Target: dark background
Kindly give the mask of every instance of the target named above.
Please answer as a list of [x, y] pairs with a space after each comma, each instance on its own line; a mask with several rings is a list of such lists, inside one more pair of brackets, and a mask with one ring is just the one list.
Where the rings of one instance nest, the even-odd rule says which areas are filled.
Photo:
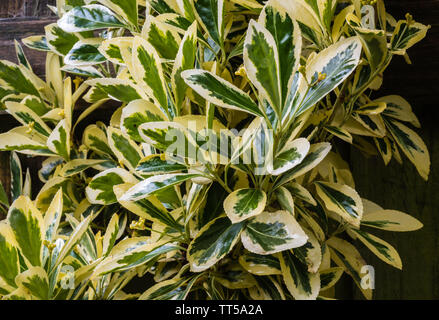
[[[423, 127], [419, 132], [428, 147], [431, 155], [431, 173], [428, 183], [422, 180], [406, 158], [402, 167], [394, 159], [386, 168], [381, 158], [366, 158], [356, 150], [350, 150], [350, 163], [360, 195], [377, 203], [387, 209], [397, 209], [413, 215], [424, 224], [424, 228], [416, 232], [400, 233], [375, 232], [375, 234], [392, 244], [400, 253], [403, 263], [403, 272], [390, 267], [363, 248], [362, 253], [366, 261], [375, 267], [375, 281], [374, 299], [439, 299], [439, 176], [439, 111], [438, 107], [439, 55], [439, 0], [385, 0], [387, 9], [397, 20], [403, 18], [406, 12], [410, 12], [416, 21], [432, 26], [424, 40], [408, 51], [413, 64], [407, 65], [402, 57], [396, 57], [384, 75], [384, 84], [377, 96], [392, 94], [402, 95], [411, 103]], [[46, 7], [47, 3], [54, 4], [54, 0], [0, 0], [0, 59], [16, 61], [13, 40], [36, 34], [42, 34], [46, 24], [54, 21]], [[341, 297], [355, 299], [362, 298], [361, 294], [351, 283], [349, 279], [344, 278], [339, 288]], [[44, 55], [25, 49], [37, 75], [44, 75]], [[8, 153], [0, 151], [0, 179], [7, 188], [9, 184]], [[15, 120], [6, 114], [0, 112], [0, 132], [4, 132], [16, 125]], [[31, 169], [34, 182], [38, 180], [36, 173], [39, 168], [40, 159], [27, 159], [23, 157], [24, 164]]]

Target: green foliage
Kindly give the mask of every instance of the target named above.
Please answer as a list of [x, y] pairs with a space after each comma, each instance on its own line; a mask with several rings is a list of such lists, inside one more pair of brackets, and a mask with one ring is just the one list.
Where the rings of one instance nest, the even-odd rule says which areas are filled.
[[[250, 299], [309, 299], [338, 297], [332, 288], [345, 271], [370, 300], [373, 291], [361, 287], [361, 268], [366, 264], [355, 246], [360, 242], [388, 264], [401, 269], [402, 262], [395, 248], [372, 234], [374, 228], [397, 232], [418, 230], [423, 224], [405, 213], [381, 208], [358, 194], [349, 167], [335, 147], [347, 143], [367, 154], [381, 155], [386, 164], [393, 158], [400, 162], [402, 152], [426, 180], [430, 169], [429, 153], [423, 141], [410, 126], [421, 127], [409, 103], [399, 96], [376, 97], [384, 72], [395, 54], [407, 57], [407, 50], [425, 37], [428, 27], [414, 21], [410, 15], [398, 22], [386, 12], [383, 0], [373, 2], [374, 16], [363, 19], [360, 0], [269, 0], [263, 5], [257, 0], [212, 1], [132, 0], [80, 0], [58, 7], [59, 22], [47, 26], [45, 35], [23, 38], [24, 45], [47, 53], [47, 73], [44, 81], [34, 74], [20, 45], [16, 44], [19, 65], [0, 60], [0, 103], [21, 125], [0, 135], [0, 150], [11, 151], [11, 206], [4, 188], [0, 186], [0, 210], [8, 215], [0, 224], [0, 295], [6, 299]], [[24, 184], [20, 161], [16, 153], [46, 157], [38, 174], [44, 185], [32, 201], [28, 173]], [[76, 126], [99, 108], [112, 113], [109, 123], [91, 123], [81, 133]], [[122, 289], [136, 277], [148, 278], [142, 292], [127, 295]], [[78, 106], [82, 97], [88, 107]], [[373, 18], [375, 30], [366, 22]]]

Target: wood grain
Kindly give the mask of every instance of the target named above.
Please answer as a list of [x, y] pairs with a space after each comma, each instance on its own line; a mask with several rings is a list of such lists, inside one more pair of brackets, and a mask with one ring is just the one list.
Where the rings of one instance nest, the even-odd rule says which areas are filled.
[[[413, 64], [408, 66], [402, 58], [397, 56], [385, 73], [384, 85], [377, 95], [397, 94], [406, 98], [411, 104], [423, 127], [417, 131], [425, 141], [431, 156], [431, 174], [428, 182], [422, 181], [411, 163], [406, 158], [403, 167], [394, 160], [386, 167], [380, 158], [365, 159], [357, 150], [352, 150], [350, 163], [355, 178], [357, 190], [362, 196], [375, 202], [388, 209], [392, 208], [412, 214], [424, 224], [424, 228], [419, 231], [407, 233], [372, 232], [394, 246], [400, 253], [403, 263], [403, 271], [397, 270], [378, 259], [366, 249], [361, 250], [368, 263], [375, 267], [376, 285], [374, 292], [374, 299], [439, 299], [439, 217], [438, 213], [439, 195], [438, 191], [439, 177], [439, 132], [438, 128], [439, 118], [438, 102], [439, 60], [439, 48], [437, 44], [439, 40], [439, 1], [411, 0], [388, 0], [386, 4], [388, 11], [397, 18], [401, 18], [409, 11], [415, 20], [432, 26], [424, 40], [408, 51]], [[361, 294], [354, 288], [354, 298], [361, 298]]]
[[45, 17], [53, 15], [52, 11], [46, 5], [55, 5], [57, 0], [1, 0], [0, 5], [0, 18], [5, 18], [28, 17]]

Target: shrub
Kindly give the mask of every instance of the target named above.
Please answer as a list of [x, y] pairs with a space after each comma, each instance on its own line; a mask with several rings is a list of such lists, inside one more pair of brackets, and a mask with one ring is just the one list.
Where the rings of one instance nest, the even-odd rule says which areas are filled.
[[[369, 299], [373, 290], [361, 285], [363, 260], [355, 245], [361, 243], [391, 266], [402, 269], [401, 259], [393, 246], [373, 235], [373, 228], [396, 232], [418, 230], [423, 224], [405, 213], [386, 209], [358, 195], [348, 163], [342, 158], [342, 149], [349, 144], [367, 154], [380, 155], [387, 165], [392, 157], [401, 162], [401, 151], [425, 179], [429, 178], [429, 152], [419, 136], [408, 126], [421, 127], [408, 102], [398, 95], [375, 98], [383, 80], [383, 73], [395, 55], [402, 55], [409, 61], [406, 50], [425, 37], [428, 27], [414, 21], [410, 15], [398, 21], [385, 11], [384, 1], [270, 0], [265, 4], [258, 0], [123, 0], [66, 0], [51, 8], [60, 20], [45, 27], [46, 34], [23, 39], [24, 45], [47, 53], [45, 81], [35, 75], [18, 41], [16, 45], [19, 64], [0, 61], [0, 94], [2, 105], [21, 125], [0, 136], [0, 149], [12, 151], [13, 202], [10, 206], [4, 191], [0, 195], [7, 218], [0, 223], [0, 293], [5, 298], [73, 299], [310, 299], [334, 297], [333, 287], [345, 271]], [[16, 153], [45, 157], [38, 175], [44, 185], [34, 200], [29, 199], [30, 178], [23, 187], [20, 164]], [[90, 124], [81, 133], [75, 128], [93, 112], [112, 112], [110, 121]], [[121, 290], [136, 276], [148, 278], [139, 294], [128, 294]]]

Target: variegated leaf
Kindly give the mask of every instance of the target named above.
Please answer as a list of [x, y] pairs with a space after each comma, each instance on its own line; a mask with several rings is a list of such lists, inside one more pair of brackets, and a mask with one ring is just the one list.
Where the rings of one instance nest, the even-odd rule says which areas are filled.
[[6, 290], [6, 292], [11, 291], [16, 288], [15, 277], [20, 273], [20, 268], [19, 255], [18, 257], [19, 250], [17, 242], [15, 241], [15, 237], [10, 225], [4, 221], [0, 221], [0, 254], [2, 258], [0, 261], [0, 282], [4, 281], [5, 285], [1, 284], [1, 289]]
[[70, 157], [70, 128], [68, 125], [66, 119], [61, 120], [50, 135], [47, 141], [47, 147], [54, 153], [62, 157], [67, 161]]
[[194, 0], [194, 6], [198, 22], [207, 32], [212, 39], [219, 47], [223, 47], [224, 36], [224, 32], [225, 8], [225, 0]]
[[280, 73], [279, 56], [277, 46], [272, 34], [263, 26], [252, 20], [249, 25], [244, 45], [244, 63], [247, 75], [250, 80], [258, 90], [268, 101], [271, 106], [276, 112], [278, 116], [282, 107], [281, 77]]
[[381, 102], [386, 104], [386, 108], [383, 113], [383, 115], [402, 121], [411, 123], [414, 127], [420, 128], [420, 123], [418, 119], [412, 110], [412, 108], [408, 101], [406, 101], [403, 97], [395, 95], [390, 95], [392, 96], [387, 96], [376, 99], [375, 102]]
[[138, 200], [132, 201], [128, 201], [122, 200], [122, 196], [129, 190], [132, 185], [130, 184], [122, 184], [120, 185], [114, 186], [113, 190], [117, 198], [119, 203], [126, 209], [142, 218], [156, 222], [174, 229], [174, 230], [181, 231], [182, 227], [168, 211], [158, 199], [154, 195]]
[[363, 213], [363, 207], [361, 199], [355, 190], [348, 186], [334, 183], [322, 182], [316, 182], [315, 184], [317, 193], [324, 203], [327, 209], [338, 214], [347, 222], [357, 227], [359, 226]]
[[343, 274], [343, 268], [339, 267], [335, 267], [331, 268], [320, 271], [321, 291], [323, 291], [329, 289], [335, 285]]
[[21, 195], [11, 206], [7, 215], [7, 219], [14, 235], [16, 242], [20, 248], [20, 252], [29, 264], [33, 266], [41, 266], [42, 260], [44, 223], [42, 215], [29, 198]]
[[92, 87], [91, 88], [84, 98], [88, 102], [92, 103], [109, 97], [115, 100], [124, 102], [128, 103], [134, 100], [147, 98], [140, 87], [131, 81], [126, 79], [110, 78], [102, 78], [98, 79], [92, 79], [85, 82]]
[[239, 257], [239, 262], [244, 269], [253, 274], [259, 276], [270, 275], [274, 275], [281, 274], [281, 270], [279, 261], [276, 256], [272, 255], [261, 255], [250, 252], [246, 252]]
[[80, 40], [80, 36], [79, 36], [74, 33], [66, 32], [55, 23], [45, 26], [45, 41], [48, 48], [52, 51], [59, 55], [63, 56], [67, 55], [74, 45]]
[[140, 147], [120, 130], [112, 127], [108, 127], [107, 130], [108, 143], [111, 149], [118, 159], [120, 164], [121, 163], [131, 170], [135, 169], [139, 161], [142, 159], [143, 155]]
[[142, 181], [138, 183], [128, 190], [121, 198], [122, 201], [136, 201], [142, 199], [159, 192], [165, 189], [170, 188], [183, 182], [200, 176], [199, 174], [194, 174], [176, 173], [174, 174], [166, 174], [153, 176]]
[[419, 135], [409, 128], [401, 123], [400, 122], [388, 119], [388, 120], [385, 119], [386, 126], [392, 135], [395, 141], [400, 148], [407, 157], [415, 166], [418, 172], [424, 180], [428, 180], [428, 178], [430, 171], [430, 157], [429, 152], [425, 144]]
[[307, 265], [303, 264], [289, 249], [279, 254], [279, 258], [284, 281], [291, 295], [297, 300], [315, 300], [317, 297], [320, 290], [320, 277], [319, 273], [310, 273], [307, 269]]
[[201, 272], [211, 267], [225, 256], [227, 255], [237, 242], [244, 226], [244, 222], [233, 224], [227, 216], [223, 215], [206, 224], [198, 233], [189, 246], [187, 253], [187, 258], [190, 264], [190, 267], [193, 272]]
[[350, 229], [364, 245], [368, 248], [379, 258], [385, 262], [398, 269], [402, 269], [402, 264], [401, 259], [396, 249], [385, 241], [373, 235], [363, 231], [356, 229]]
[[58, 26], [66, 32], [80, 32], [108, 28], [120, 28], [125, 26], [125, 24], [121, 22], [111, 10], [104, 6], [96, 4], [75, 7], [71, 10], [65, 13], [59, 21], [58, 19]]
[[16, 281], [17, 285], [27, 291], [35, 298], [39, 300], [47, 300], [52, 297], [50, 297], [49, 279], [48, 275], [44, 269], [40, 267], [32, 267], [17, 276]]
[[136, 168], [136, 172], [143, 175], [152, 175], [157, 174], [170, 173], [182, 171], [187, 169], [186, 165], [172, 161], [173, 160], [167, 160], [163, 153], [162, 155], [151, 155], [141, 159]]
[[248, 222], [241, 236], [241, 240], [245, 248], [251, 252], [259, 254], [267, 255], [302, 246], [307, 242], [308, 237], [296, 220], [291, 214], [286, 211], [277, 211], [275, 212], [264, 212]]
[[318, 143], [311, 145], [308, 153], [301, 163], [286, 173], [275, 183], [275, 187], [282, 185], [296, 178], [301, 176], [314, 168], [324, 159], [331, 149], [331, 144], [325, 142], [321, 142], [323, 143]]
[[224, 208], [225, 212], [231, 221], [235, 223], [242, 221], [262, 213], [265, 208], [267, 199], [264, 191], [257, 189], [239, 189], [228, 195], [224, 202]]
[[150, 98], [167, 113], [168, 111], [168, 104], [166, 84], [161, 64], [161, 60], [155, 48], [141, 37], [134, 37], [132, 52], [133, 62], [133, 70], [132, 75], [136, 82], [143, 88]]
[[369, 213], [365, 213], [362, 220], [361, 225], [389, 231], [398, 232], [403, 232], [414, 231], [419, 229], [423, 227], [422, 223], [413, 217], [405, 213], [395, 210], [387, 210], [379, 209]]
[[134, 100], [122, 109], [121, 122], [120, 126], [122, 131], [127, 134], [134, 140], [138, 142], [143, 142], [139, 134], [139, 128], [143, 123], [157, 121], [166, 121], [167, 117], [160, 109], [152, 103], [146, 100]]
[[101, 63], [107, 59], [102, 55], [98, 49], [100, 45], [102, 40], [98, 38], [91, 38], [89, 39], [81, 40], [75, 43], [74, 45], [64, 58], [64, 63], [68, 65], [79, 66], [93, 65]]
[[220, 107], [243, 111], [244, 111], [257, 116], [263, 116], [256, 103], [251, 99], [249, 95], [244, 92], [227, 81], [207, 71], [196, 69], [188, 70], [181, 73], [182, 77], [189, 86], [201, 96], [211, 103]]
[[142, 37], [148, 41], [157, 51], [162, 58], [167, 59], [174, 60], [178, 52], [181, 40], [180, 35], [170, 26], [162, 22], [157, 18], [151, 15], [146, 17], [145, 23], [143, 27], [142, 33]]
[[139, 181], [128, 172], [121, 168], [115, 168], [106, 170], [94, 176], [88, 185], [85, 191], [88, 201], [93, 204], [99, 204], [106, 205], [117, 202], [117, 199], [113, 191], [113, 186], [120, 184], [126, 183], [130, 183], [134, 184]]
[[178, 248], [175, 245], [161, 241], [162, 242], [151, 242], [148, 237], [135, 237], [133, 238], [128, 238], [121, 241], [111, 250], [108, 256], [98, 264], [93, 272], [92, 278], [94, 278], [110, 273], [118, 272], [130, 269], [144, 264], [153, 259], [157, 258], [161, 255], [174, 250]]
[[259, 23], [265, 27], [273, 36], [279, 55], [279, 66], [281, 94], [282, 101], [281, 106], [283, 108], [288, 93], [292, 84], [293, 78], [298, 68], [302, 46], [302, 41], [301, 32], [298, 23], [290, 15], [287, 10], [275, 1], [269, 1], [262, 11], [259, 17]]
[[188, 70], [194, 68], [196, 58], [197, 48], [197, 26], [195, 21], [186, 32], [182, 40], [175, 58], [174, 64], [171, 76], [171, 83], [174, 95], [175, 103], [177, 107], [177, 111], [181, 107], [186, 95], [186, 91], [188, 87], [181, 75], [183, 71]]
[[310, 149], [310, 144], [308, 140], [304, 138], [300, 138], [287, 143], [273, 158], [272, 164], [269, 163], [268, 170], [271, 174], [276, 176], [282, 174], [300, 164], [304, 159]]
[[366, 299], [372, 299], [372, 290], [369, 288], [365, 289], [361, 286], [362, 272], [362, 268], [367, 264], [364, 260], [361, 255], [358, 251], [353, 245], [346, 241], [342, 239], [336, 237], [332, 237], [325, 242], [330, 247], [331, 258], [338, 266], [343, 268], [346, 273], [350, 275], [356, 284], [362, 292]]
[[252, 299], [257, 300], [285, 300], [285, 296], [281, 287], [277, 281], [273, 277], [265, 276], [255, 277], [257, 285], [249, 289], [249, 294]]

